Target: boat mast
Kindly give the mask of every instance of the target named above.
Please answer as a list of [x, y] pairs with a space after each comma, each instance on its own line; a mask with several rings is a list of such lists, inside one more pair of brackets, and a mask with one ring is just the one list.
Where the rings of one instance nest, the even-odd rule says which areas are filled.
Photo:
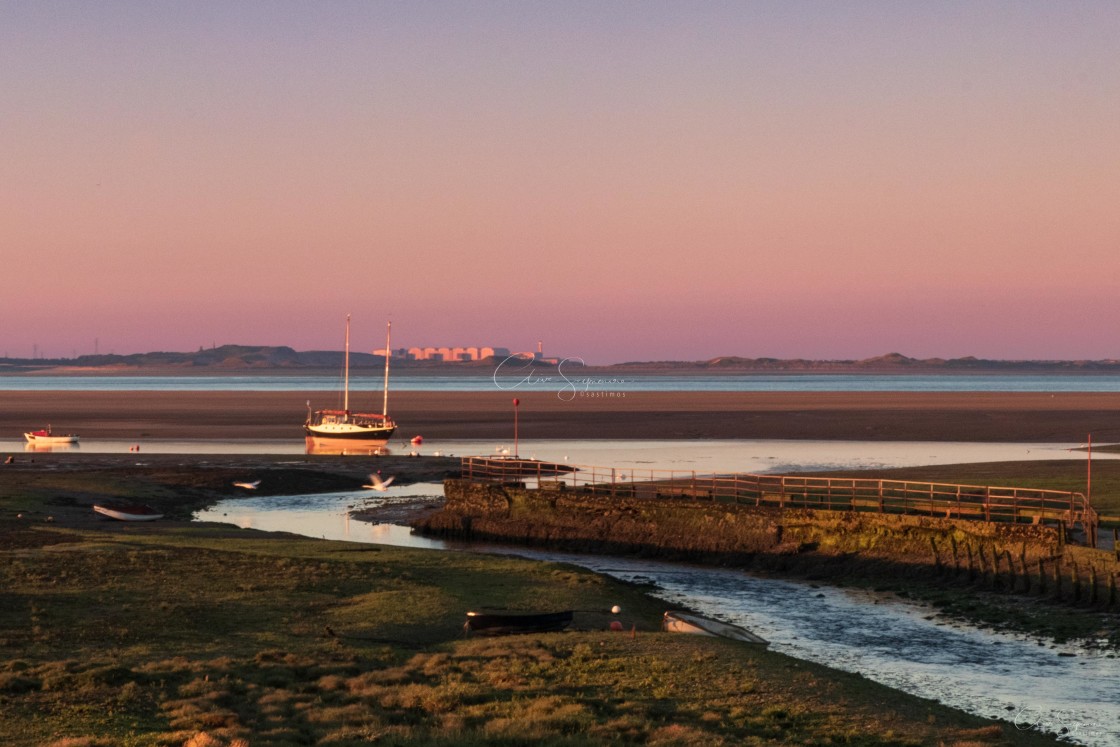
[[348, 400], [349, 380], [349, 360], [350, 338], [350, 315], [348, 314], [346, 320], [344, 359], [344, 393], [343, 410], [349, 412]]
[[390, 343], [391, 327], [391, 321], [387, 321], [387, 331], [385, 351], [385, 363], [383, 405], [383, 415], [387, 417], [388, 384], [389, 382], [389, 368], [391, 353]]

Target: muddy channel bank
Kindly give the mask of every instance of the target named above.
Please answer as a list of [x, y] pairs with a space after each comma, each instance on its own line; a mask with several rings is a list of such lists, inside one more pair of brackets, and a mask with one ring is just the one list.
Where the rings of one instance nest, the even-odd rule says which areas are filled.
[[1044, 597], [1058, 602], [1104, 610], [1120, 609], [1120, 566], [1115, 553], [1069, 544], [1060, 528], [1046, 525], [1014, 524], [922, 516], [762, 507], [686, 499], [646, 499], [562, 489], [528, 489], [517, 484], [494, 484], [452, 479], [446, 481], [444, 507], [412, 522], [418, 533], [451, 539], [504, 542], [576, 552], [625, 555], [708, 564], [834, 580], [852, 576], [898, 579], [913, 578]]

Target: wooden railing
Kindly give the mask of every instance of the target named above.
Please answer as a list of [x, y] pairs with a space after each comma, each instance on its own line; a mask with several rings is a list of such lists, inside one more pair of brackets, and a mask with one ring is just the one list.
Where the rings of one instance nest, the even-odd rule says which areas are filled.
[[909, 514], [1010, 523], [1047, 523], [1083, 529], [1088, 544], [1095, 547], [1099, 517], [1081, 492], [863, 478], [788, 476], [740, 473], [699, 475], [694, 471], [610, 468], [502, 458], [466, 457], [462, 459], [462, 478], [478, 482], [523, 483], [527, 488], [578, 490], [586, 493], [654, 499], [706, 501], [788, 509], [809, 509]]

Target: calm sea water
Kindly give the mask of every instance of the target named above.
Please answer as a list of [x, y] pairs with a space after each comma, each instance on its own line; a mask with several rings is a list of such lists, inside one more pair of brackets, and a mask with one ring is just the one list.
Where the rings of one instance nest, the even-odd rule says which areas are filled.
[[[494, 390], [555, 392], [562, 396], [579, 392], [706, 391], [719, 392], [816, 391], [861, 392], [865, 391], [922, 392], [1120, 392], [1120, 375], [868, 375], [846, 374], [748, 374], [690, 375], [582, 374], [577, 371], [547, 370], [528, 373], [498, 371], [491, 373], [444, 375], [393, 375], [390, 386], [393, 391], [485, 392]], [[340, 388], [340, 377], [328, 375], [266, 375], [239, 374], [198, 376], [0, 375], [0, 390], [23, 391], [328, 391]], [[351, 391], [379, 391], [384, 384], [380, 375], [351, 375]]]

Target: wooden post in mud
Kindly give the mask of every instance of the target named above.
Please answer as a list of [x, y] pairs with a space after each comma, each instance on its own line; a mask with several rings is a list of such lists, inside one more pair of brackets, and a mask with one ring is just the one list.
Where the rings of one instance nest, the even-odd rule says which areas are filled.
[[1013, 557], [1008, 549], [1003, 553], [1006, 557], [1008, 572], [1008, 589], [1013, 592], [1016, 591], [1017, 583]]
[[1061, 559], [1059, 558], [1054, 560], [1054, 591], [1056, 598], [1060, 600], [1062, 596]]
[[1098, 587], [1098, 579], [1095, 567], [1090, 565], [1089, 571], [1090, 579], [1089, 604], [1095, 606], [1098, 602], [1099, 598]]
[[960, 564], [958, 554], [958, 548], [955, 536], [951, 534], [950, 539], [952, 551], [954, 571], [954, 575], [960, 575]]
[[1078, 563], [1072, 563], [1072, 572], [1071, 572], [1073, 588], [1073, 600], [1076, 602], [1081, 600], [1081, 584]]
[[935, 568], [939, 576], [942, 575], [943, 571], [939, 555], [936, 539], [933, 535], [929, 537], [934, 559]]
[[1046, 593], [1046, 580], [1044, 564], [1045, 560], [1040, 558], [1037, 562], [1039, 594], [1044, 596]]

